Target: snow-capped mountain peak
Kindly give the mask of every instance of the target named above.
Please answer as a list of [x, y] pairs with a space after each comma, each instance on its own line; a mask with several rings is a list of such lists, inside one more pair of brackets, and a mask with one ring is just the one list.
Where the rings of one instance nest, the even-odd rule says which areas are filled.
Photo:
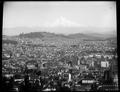
[[78, 23], [71, 21], [66, 18], [62, 16], [60, 18], [56, 19], [53, 23], [49, 23], [50, 25], [48, 26], [53, 27], [60, 27], [58, 26], [63, 27], [76, 27], [80, 26]]

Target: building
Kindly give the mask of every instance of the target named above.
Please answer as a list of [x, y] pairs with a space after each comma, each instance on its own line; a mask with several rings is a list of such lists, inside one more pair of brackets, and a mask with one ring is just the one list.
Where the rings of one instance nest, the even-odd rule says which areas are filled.
[[35, 60], [31, 60], [27, 62], [26, 63], [26, 68], [29, 69], [37, 69], [38, 67], [37, 61]]
[[104, 68], [108, 68], [110, 66], [108, 61], [101, 61], [101, 67]]

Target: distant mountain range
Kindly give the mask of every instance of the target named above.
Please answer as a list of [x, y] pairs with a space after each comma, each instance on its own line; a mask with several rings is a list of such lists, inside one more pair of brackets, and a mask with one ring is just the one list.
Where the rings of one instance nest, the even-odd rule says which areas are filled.
[[52, 33], [46, 32], [30, 32], [32, 33], [21, 34], [16, 37], [32, 38], [31, 39], [35, 38], [44, 39], [76, 39], [91, 40], [103, 40], [108, 39], [106, 40], [111, 39], [116, 39], [116, 37], [114, 36], [109, 35], [97, 34], [85, 34], [79, 33], [67, 35], [59, 34]]
[[[109, 29], [96, 29], [98, 28], [94, 29], [96, 28], [92, 29], [94, 28], [89, 29], [85, 28], [73, 27], [62, 27], [58, 28], [60, 27], [46, 28], [26, 28], [28, 27], [24, 28], [25, 27], [21, 28], [17, 28], [3, 29], [4, 30], [8, 32], [8, 33], [11, 32], [11, 35], [13, 31], [14, 32], [16, 32], [17, 35], [14, 35], [15, 34], [13, 33], [13, 35], [12, 37], [20, 37], [33, 38], [48, 39], [59, 39], [57, 38], [62, 39], [81, 39], [96, 40], [102, 40], [112, 38], [116, 39], [117, 35], [115, 31], [116, 30]], [[62, 35], [61, 30], [64, 32], [64, 31], [68, 32], [68, 34], [67, 35], [63, 33]], [[69, 31], [72, 32], [74, 33], [71, 34], [70, 35]], [[22, 34], [18, 34], [17, 34], [17, 32], [18, 32]], [[75, 34], [74, 31], [75, 31], [76, 31]], [[25, 33], [22, 33], [23, 31]], [[5, 36], [4, 33], [3, 35]], [[103, 31], [105, 30], [105, 32]]]

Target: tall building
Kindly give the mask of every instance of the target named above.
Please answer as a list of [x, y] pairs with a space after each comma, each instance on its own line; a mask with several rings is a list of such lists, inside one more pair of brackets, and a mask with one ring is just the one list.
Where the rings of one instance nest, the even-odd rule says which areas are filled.
[[72, 78], [70, 77], [72, 77], [70, 73], [69, 74], [68, 82], [72, 81]]
[[101, 67], [106, 68], [110, 67], [109, 66], [109, 62], [107, 61], [101, 61]]
[[106, 70], [105, 72], [104, 70], [104, 77], [103, 75], [104, 82], [109, 84], [112, 83], [113, 83], [111, 72], [110, 70]]

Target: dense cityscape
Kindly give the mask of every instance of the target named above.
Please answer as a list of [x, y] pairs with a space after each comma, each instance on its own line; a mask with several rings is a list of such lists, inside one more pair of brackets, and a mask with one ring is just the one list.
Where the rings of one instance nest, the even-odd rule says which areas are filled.
[[2, 47], [2, 89], [6, 92], [30, 92], [51, 91], [118, 91], [118, 71], [117, 50], [117, 44], [116, 39], [96, 40], [71, 39], [63, 40], [49, 40], [36, 38], [24, 37], [18, 36], [20, 37], [11, 37], [3, 36]]
[[37, 2], [29, 1], [31, 2], [9, 2], [5, 1], [2, 6], [3, 6], [3, 10], [2, 43], [2, 92], [31, 92], [54, 91], [119, 91], [119, 86], [118, 79], [119, 81], [118, 70], [118, 65], [117, 42], [117, 1], [105, 1], [98, 2], [94, 1], [90, 2], [81, 1], [75, 2], [67, 1]]

